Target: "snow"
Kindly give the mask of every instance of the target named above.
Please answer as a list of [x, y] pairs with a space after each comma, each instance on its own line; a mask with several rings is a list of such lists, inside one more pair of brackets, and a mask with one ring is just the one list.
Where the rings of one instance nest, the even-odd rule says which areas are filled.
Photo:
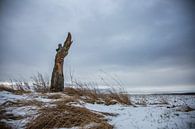
[[25, 106], [23, 107], [10, 107], [6, 109], [6, 111], [11, 113], [17, 116], [23, 116], [24, 117], [34, 115], [38, 113], [37, 111], [37, 107], [33, 106]]
[[22, 95], [16, 95], [6, 91], [1, 91], [0, 94], [0, 101], [1, 99], [0, 104], [1, 105], [7, 101], [9, 100], [10, 101], [14, 101], [27, 99], [27, 96], [25, 95], [26, 96]]
[[13, 114], [15, 116], [20, 116], [24, 119], [12, 120], [13, 119], [8, 120], [2, 120], [12, 126], [12, 128], [16, 128], [21, 129], [25, 128], [25, 126], [29, 121], [34, 116], [38, 113], [37, 107], [33, 106], [26, 106], [22, 107], [10, 107], [6, 109], [6, 114]]
[[[119, 115], [115, 116], [107, 116], [108, 120], [109, 118], [109, 123], [110, 123], [115, 126], [116, 129], [144, 129], [142, 128], [149, 129], [188, 129], [195, 128], [195, 111], [187, 112], [179, 112], [174, 108], [167, 108], [168, 105], [162, 105], [156, 104], [158, 105], [137, 106], [138, 107], [130, 106], [126, 106], [118, 104], [109, 106], [97, 104], [91, 104], [85, 103], [85, 107], [91, 110], [102, 112], [115, 113]], [[175, 99], [180, 100], [179, 103], [175, 102], [176, 105], [184, 104], [185, 103], [180, 103], [181, 100], [186, 100], [186, 103], [195, 106], [194, 103], [195, 101], [194, 96], [178, 96], [166, 95], [168, 96], [163, 96], [164, 98], [165, 100], [166, 98], [169, 103], [169, 105], [173, 103]], [[162, 97], [162, 96], [145, 96], [148, 101], [148, 103], [151, 103], [151, 101], [154, 97], [158, 98]], [[135, 96], [133, 97], [137, 97], [139, 96]]]
[[[114, 129], [195, 129], [195, 110], [187, 112], [182, 110], [188, 106], [195, 109], [195, 95], [130, 95], [130, 98], [134, 106], [130, 106], [118, 104], [108, 106], [103, 104], [91, 104], [89, 103], [75, 104], [75, 106], [81, 106], [89, 109], [93, 111], [113, 113], [119, 115], [113, 116], [105, 115], [111, 125], [114, 125]], [[14, 128], [23, 129], [28, 122], [34, 117], [38, 114], [39, 107], [32, 105], [34, 106], [14, 106], [6, 107], [6, 114], [12, 114], [15, 116], [22, 116], [23, 118], [18, 120], [6, 119], [0, 120], [3, 121], [10, 125]], [[3, 109], [2, 104], [8, 101], [17, 102], [15, 101], [21, 100], [19, 101], [26, 100], [36, 100], [44, 103], [44, 106], [52, 106], [52, 102], [58, 100], [54, 99], [49, 99], [47, 95], [56, 95], [52, 93], [42, 94], [33, 92], [28, 94], [18, 95], [5, 91], [0, 91], [0, 104]], [[62, 95], [62, 98], [68, 96], [61, 93], [56, 93]], [[92, 126], [95, 123], [91, 123], [85, 128]], [[74, 127], [72, 129], [76, 129], [79, 127]], [[67, 129], [65, 128], [59, 128], [62, 129]]]

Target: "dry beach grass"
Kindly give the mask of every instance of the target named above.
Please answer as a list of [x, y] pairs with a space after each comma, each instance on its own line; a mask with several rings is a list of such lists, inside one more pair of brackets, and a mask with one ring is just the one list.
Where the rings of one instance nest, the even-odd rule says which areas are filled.
[[70, 100], [60, 101], [55, 102], [56, 106], [48, 108], [44, 108], [40, 110], [40, 114], [27, 125], [27, 129], [35, 129], [39, 128], [39, 129], [58, 128], [65, 128], [78, 127], [83, 128], [92, 123], [94, 124], [92, 126], [91, 124], [91, 129], [103, 129], [101, 128], [108, 129], [112, 129], [113, 127], [112, 125], [108, 124], [104, 118], [104, 115], [100, 113], [96, 113], [91, 111], [88, 109], [81, 107], [68, 105], [68, 103], [73, 101], [71, 98]]

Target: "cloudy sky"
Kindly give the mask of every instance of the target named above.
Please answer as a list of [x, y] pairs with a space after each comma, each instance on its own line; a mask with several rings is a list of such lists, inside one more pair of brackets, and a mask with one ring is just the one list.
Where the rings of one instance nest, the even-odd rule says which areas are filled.
[[55, 50], [58, 43], [63, 43], [68, 32], [71, 32], [73, 37], [73, 43], [68, 56], [65, 60], [64, 67], [64, 71], [67, 82], [68, 74], [71, 70], [75, 78], [84, 81], [94, 81], [102, 85], [108, 83], [112, 85], [118, 85], [115, 80], [119, 80], [120, 84], [132, 88], [144, 86], [145, 88], [150, 87], [160, 88], [165, 87], [174, 89], [180, 87], [195, 91], [195, 36], [195, 21], [194, 9], [195, 5], [193, 0], [146, 0], [99, 0], [95, 1], [89, 0], [22, 0], [18, 1], [12, 0], [1, 0], [0, 7], [0, 81], [5, 81], [11, 78], [28, 78], [38, 72], [49, 75], [50, 77], [54, 63]]

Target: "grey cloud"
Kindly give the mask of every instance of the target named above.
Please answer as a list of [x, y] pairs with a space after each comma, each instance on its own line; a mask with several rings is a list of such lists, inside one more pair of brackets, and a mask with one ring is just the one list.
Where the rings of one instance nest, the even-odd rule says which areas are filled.
[[[43, 0], [35, 0], [17, 1], [10, 0], [1, 2], [0, 21], [1, 26], [0, 31], [1, 44], [0, 69], [2, 72], [0, 75], [0, 80], [6, 80], [8, 76], [26, 72], [26, 76], [38, 71], [43, 72], [51, 73], [56, 45], [63, 42], [68, 31], [72, 32], [74, 41], [68, 57], [64, 64], [70, 66], [76, 70], [80, 77], [86, 79], [91, 75], [98, 76], [96, 72], [100, 69], [119, 75], [123, 81], [127, 81], [127, 85], [146, 85], [146, 81], [151, 82], [147, 85], [162, 85], [195, 84], [192, 77], [194, 74], [194, 58], [195, 54], [194, 37], [195, 30], [193, 13], [194, 9], [194, 2], [189, 0], [175, 0], [171, 1], [167, 0], [156, 0], [142, 1], [130, 0], [114, 1], [110, 0], [92, 1], [88, 0], [82, 1], [75, 1], [69, 0], [65, 1]], [[144, 76], [154, 70], [158, 70], [144, 79]], [[179, 76], [176, 72], [170, 75], [173, 71], [180, 71]], [[161, 69], [168, 69], [162, 73]], [[155, 78], [160, 81], [151, 81]]]

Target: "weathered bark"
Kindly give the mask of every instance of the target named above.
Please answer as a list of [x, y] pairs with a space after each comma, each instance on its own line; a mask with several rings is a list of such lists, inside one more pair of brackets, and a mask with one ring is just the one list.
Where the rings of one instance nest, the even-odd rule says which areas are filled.
[[55, 58], [55, 62], [52, 74], [51, 83], [51, 85], [50, 90], [56, 92], [63, 91], [64, 87], [64, 81], [63, 68], [64, 58], [68, 55], [68, 51], [72, 43], [71, 39], [71, 35], [69, 32], [68, 35], [63, 45], [63, 47], [60, 43], [58, 46], [58, 49], [56, 49], [57, 52]]

